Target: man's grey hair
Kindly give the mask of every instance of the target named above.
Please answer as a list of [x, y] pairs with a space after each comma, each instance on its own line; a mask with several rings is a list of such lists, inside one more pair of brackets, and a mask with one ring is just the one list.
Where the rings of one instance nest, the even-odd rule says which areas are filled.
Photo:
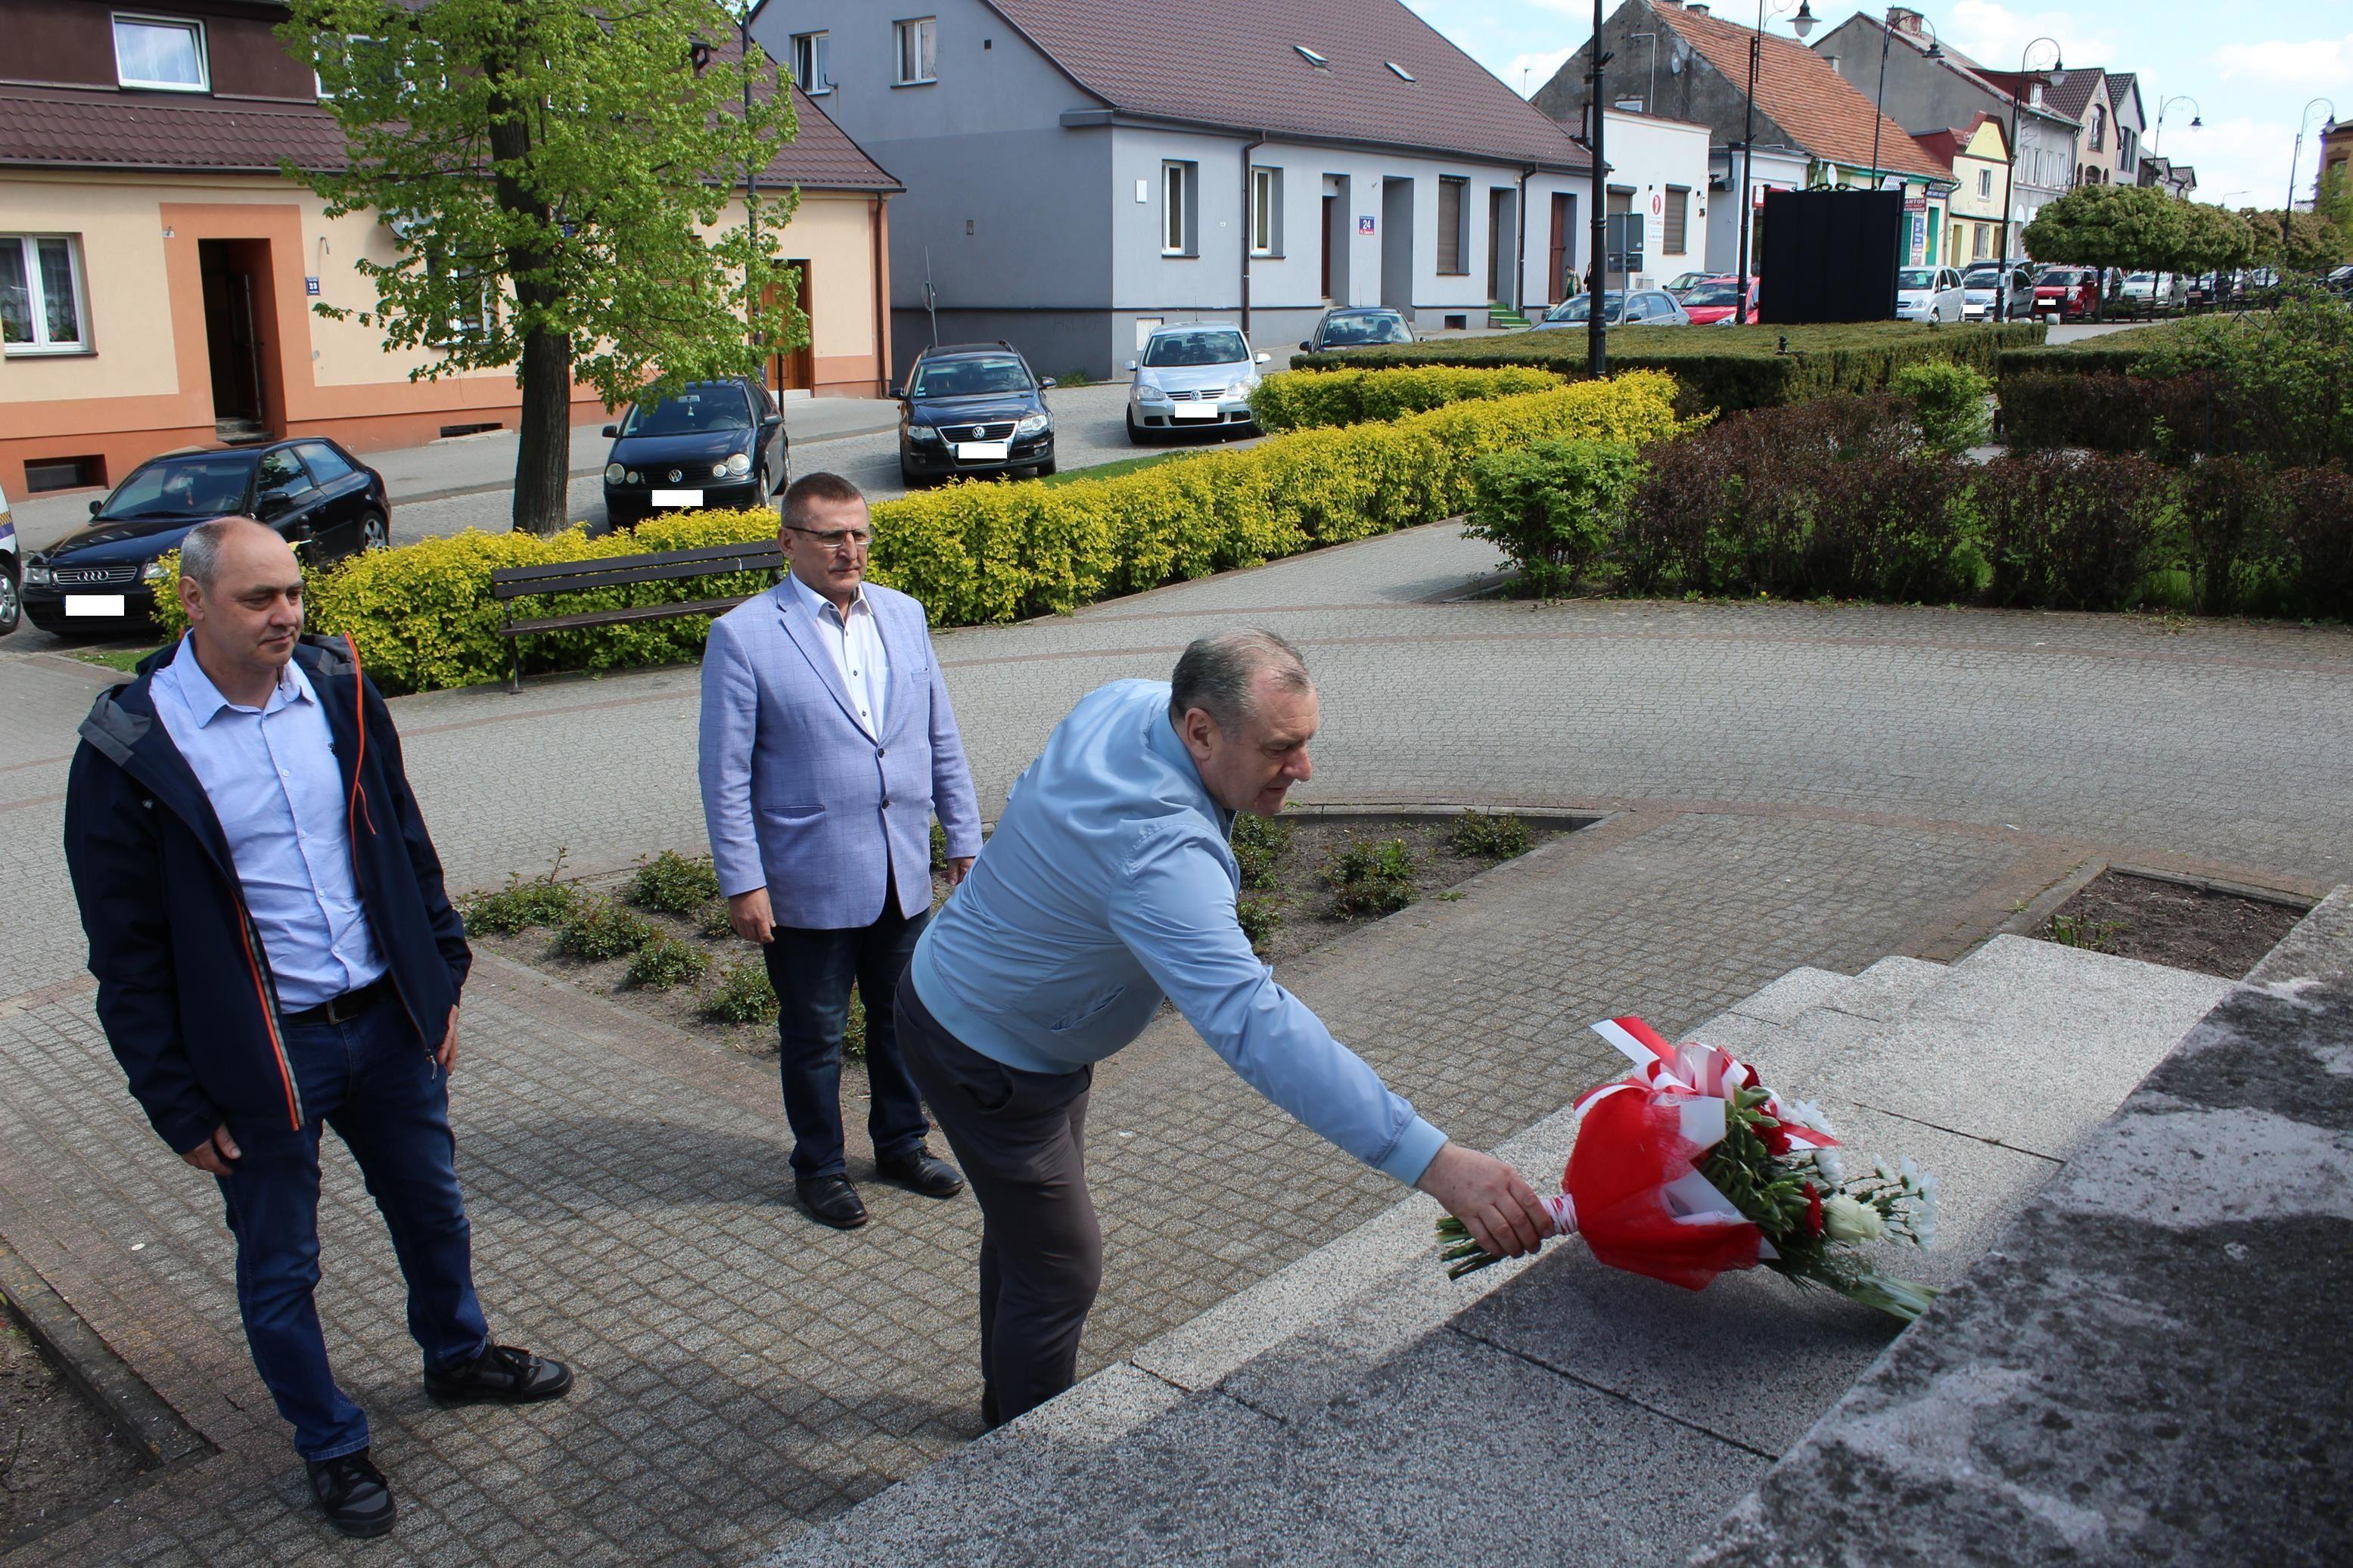
[[1271, 672], [1278, 690], [1299, 693], [1314, 689], [1303, 657], [1295, 647], [1278, 635], [1259, 627], [1205, 636], [1192, 642], [1179, 658], [1173, 676], [1169, 710], [1172, 721], [1180, 725], [1187, 710], [1199, 707], [1229, 735], [1238, 732], [1254, 714], [1256, 680], [1262, 672]]
[[216, 584], [221, 553], [230, 536], [241, 526], [269, 527], [256, 519], [245, 516], [218, 517], [190, 531], [184, 538], [180, 546], [180, 571], [182, 576], [194, 581], [209, 592]]
[[788, 487], [782, 504], [782, 520], [789, 527], [807, 527], [811, 520], [810, 502], [842, 503], [865, 500], [864, 492], [852, 481], [840, 474], [821, 470], [806, 473]]

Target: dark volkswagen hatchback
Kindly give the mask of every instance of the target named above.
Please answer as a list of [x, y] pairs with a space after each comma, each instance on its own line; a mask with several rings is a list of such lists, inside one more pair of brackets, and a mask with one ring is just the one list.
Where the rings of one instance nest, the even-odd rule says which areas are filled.
[[159, 558], [177, 548], [190, 529], [221, 516], [248, 515], [260, 520], [287, 538], [306, 565], [317, 566], [389, 543], [389, 504], [382, 477], [330, 439], [308, 437], [247, 447], [209, 449], [167, 455], [142, 465], [108, 496], [91, 503], [92, 521], [26, 560], [23, 594], [26, 613], [41, 629], [64, 634], [103, 634], [148, 629], [153, 618], [154, 584], [163, 575]]
[[619, 425], [604, 426], [604, 435], [614, 439], [603, 479], [608, 521], [615, 527], [632, 527], [656, 510], [754, 509], [786, 482], [789, 450], [782, 415], [765, 388], [749, 379], [690, 383], [670, 397], [632, 405]]
[[903, 386], [892, 388], [892, 395], [901, 400], [900, 455], [902, 479], [911, 489], [931, 479], [963, 473], [991, 474], [1026, 468], [1041, 476], [1056, 471], [1053, 426], [1042, 393], [1055, 384], [1053, 378], [1037, 378], [1019, 352], [1001, 342], [932, 347], [919, 354]]

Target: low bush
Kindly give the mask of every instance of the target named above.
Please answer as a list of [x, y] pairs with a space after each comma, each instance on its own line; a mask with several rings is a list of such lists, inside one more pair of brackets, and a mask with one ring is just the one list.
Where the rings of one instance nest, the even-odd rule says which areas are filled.
[[2279, 606], [2284, 614], [2353, 622], [2353, 472], [2336, 467], [2289, 470], [2273, 476], [2273, 492], [2277, 506], [2270, 521], [2276, 557], [2294, 565], [2295, 577]]
[[1519, 592], [1541, 597], [1567, 594], [1592, 574], [1624, 531], [1628, 505], [1647, 470], [1636, 450], [1621, 444], [1585, 440], [1554, 440], [1484, 456], [1472, 465], [1473, 497], [1464, 534], [1493, 542], [1514, 564]]
[[1293, 824], [1280, 817], [1270, 818], [1245, 812], [1236, 816], [1229, 844], [1238, 864], [1240, 886], [1246, 891], [1264, 891], [1274, 887], [1280, 863], [1292, 847]]
[[2134, 457], [2094, 458], [2039, 453], [2002, 456], [1977, 470], [1971, 496], [1991, 569], [1988, 597], [1997, 605], [2063, 609], [2103, 610], [2130, 607], [2141, 603], [2151, 569], [2169, 564], [2158, 554], [2166, 524], [2174, 515], [2174, 475], [2161, 464]]
[[632, 955], [627, 972], [627, 984], [632, 987], [663, 990], [701, 979], [709, 969], [712, 957], [707, 951], [666, 934], [658, 935]]
[[527, 881], [512, 875], [505, 888], [495, 891], [479, 893], [461, 901], [460, 919], [468, 934], [514, 934], [531, 927], [554, 924], [565, 919], [572, 910], [575, 895], [571, 885], [545, 878]]
[[649, 943], [659, 934], [657, 928], [644, 917], [607, 899], [592, 895], [576, 899], [567, 915], [557, 927], [556, 948], [562, 954], [591, 963], [632, 954]]
[[696, 916], [696, 933], [705, 941], [726, 941], [735, 936], [727, 900], [718, 899], [704, 906]]
[[718, 896], [721, 888], [710, 856], [688, 858], [665, 849], [639, 868], [628, 886], [626, 896], [630, 903], [679, 916], [692, 912]]
[[1927, 446], [1957, 457], [1989, 438], [1990, 416], [1988, 402], [1994, 383], [1971, 366], [1954, 363], [1922, 361], [1902, 366], [1891, 379], [1889, 391], [1910, 401]]
[[1390, 839], [1373, 843], [1349, 845], [1335, 852], [1324, 871], [1324, 880], [1332, 891], [1332, 912], [1345, 919], [1373, 918], [1409, 907], [1418, 897], [1417, 880], [1409, 848], [1404, 839]]
[[2001, 431], [2005, 443], [2014, 451], [2076, 449], [2149, 455], [2189, 455], [2209, 447], [2229, 450], [2241, 444], [2230, 425], [2230, 409], [2218, 406], [2207, 380], [2192, 376], [2157, 379], [2110, 373], [2087, 374], [2033, 372], [2006, 374], [2000, 385]]
[[1269, 942], [1281, 925], [1280, 899], [1261, 894], [1242, 896], [1237, 901], [1238, 921], [1253, 951], [1263, 956]]
[[1509, 813], [1491, 815], [1475, 809], [1467, 809], [1450, 826], [1448, 846], [1454, 854], [1466, 858], [1507, 859], [1527, 853], [1533, 847], [1533, 838], [1525, 821]]
[[1553, 371], [1534, 366], [1508, 365], [1496, 367], [1423, 366], [1287, 373], [1265, 378], [1251, 397], [1252, 410], [1262, 428], [1271, 432], [1351, 425], [1369, 420], [1390, 420], [1460, 402], [1550, 390], [1563, 384], [1564, 377]]
[[779, 1005], [762, 958], [755, 956], [739, 961], [723, 971], [715, 985], [699, 1001], [697, 1012], [707, 1020], [731, 1024], [773, 1023], [778, 1017]]

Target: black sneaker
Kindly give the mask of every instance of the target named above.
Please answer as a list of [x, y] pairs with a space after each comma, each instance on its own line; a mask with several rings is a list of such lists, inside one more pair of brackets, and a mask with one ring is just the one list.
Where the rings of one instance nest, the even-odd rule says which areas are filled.
[[395, 1527], [397, 1509], [385, 1476], [373, 1465], [366, 1448], [353, 1453], [308, 1464], [311, 1485], [315, 1497], [331, 1524], [345, 1536], [364, 1539], [387, 1534]]
[[568, 1393], [574, 1378], [568, 1366], [512, 1347], [491, 1344], [468, 1365], [425, 1376], [425, 1387], [435, 1405], [448, 1405], [491, 1402], [520, 1405], [558, 1398]]

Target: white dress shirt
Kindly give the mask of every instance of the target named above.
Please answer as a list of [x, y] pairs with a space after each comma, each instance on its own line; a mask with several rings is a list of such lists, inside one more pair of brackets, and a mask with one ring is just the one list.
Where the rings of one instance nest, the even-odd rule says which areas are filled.
[[874, 613], [861, 588], [845, 616], [831, 601], [790, 573], [789, 581], [813, 616], [858, 718], [870, 735], [879, 739], [884, 719], [884, 696], [888, 683], [888, 659]]

